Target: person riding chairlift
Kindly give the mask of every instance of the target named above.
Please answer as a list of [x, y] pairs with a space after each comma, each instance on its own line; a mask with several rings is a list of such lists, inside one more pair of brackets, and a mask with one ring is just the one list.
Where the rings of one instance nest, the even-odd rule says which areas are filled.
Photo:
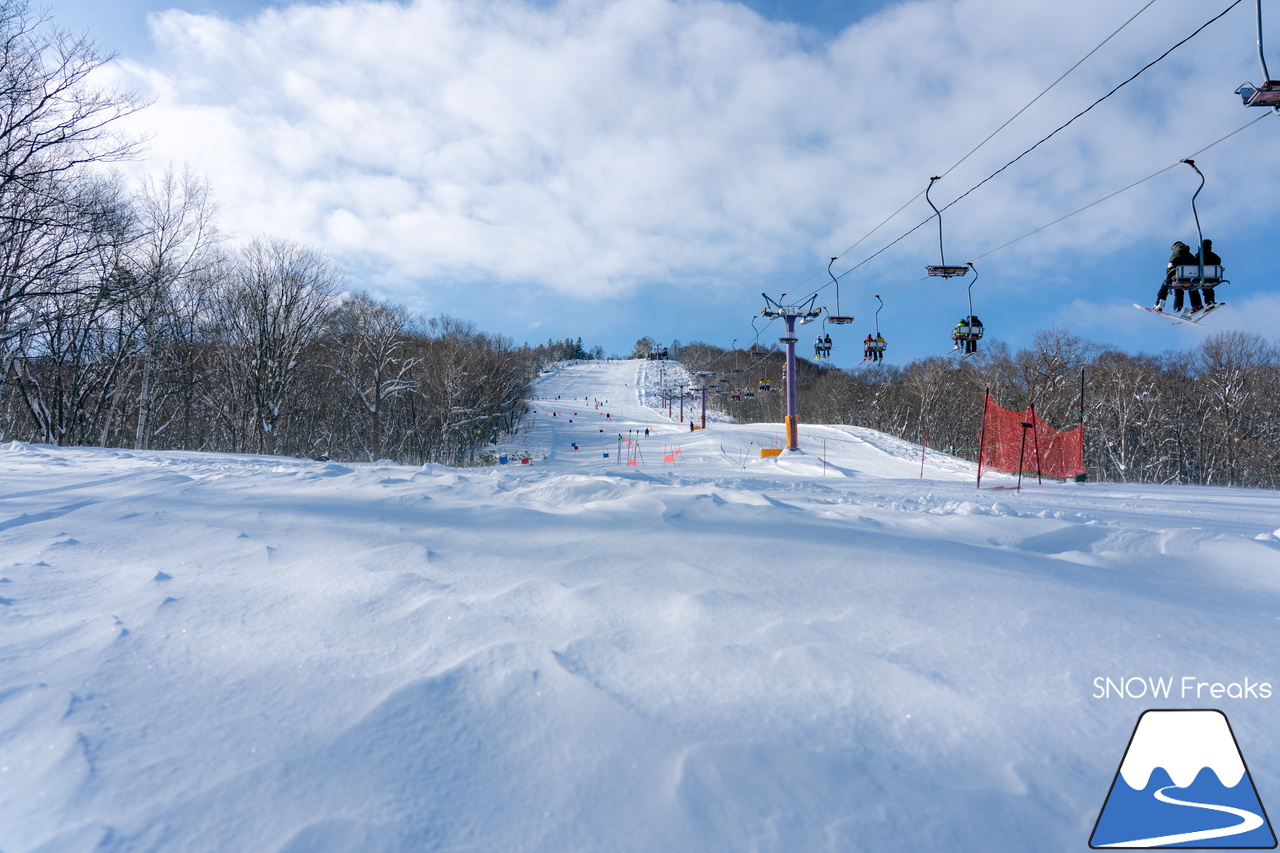
[[[1203, 240], [1199, 259], [1204, 267], [1221, 266], [1222, 262], [1220, 256], [1212, 250], [1212, 240], [1207, 238]], [[1203, 303], [1205, 307], [1215, 304], [1215, 299], [1214, 285], [1210, 284], [1203, 288]]]
[[1189, 288], [1177, 281], [1178, 268], [1184, 266], [1198, 266], [1200, 261], [1190, 250], [1188, 244], [1176, 240], [1171, 247], [1171, 255], [1167, 266], [1166, 277], [1158, 292], [1154, 310], [1163, 312], [1165, 300], [1171, 288], [1174, 293], [1173, 313], [1181, 313], [1183, 309], [1184, 291], [1189, 291], [1191, 312], [1201, 310], [1202, 306], [1201, 294], [1198, 288]]
[[977, 352], [977, 342], [983, 332], [983, 325], [976, 315], [960, 319], [953, 332], [953, 340], [958, 346], [963, 344], [966, 356]]

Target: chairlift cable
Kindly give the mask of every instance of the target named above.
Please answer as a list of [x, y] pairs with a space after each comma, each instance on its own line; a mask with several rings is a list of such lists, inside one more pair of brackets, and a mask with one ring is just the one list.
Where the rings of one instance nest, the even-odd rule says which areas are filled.
[[[967, 153], [942, 173], [941, 177], [948, 175], [975, 153], [1061, 82], [1123, 30], [1152, 5], [1157, 1], [1150, 0], [1102, 41], [1094, 47], [1037, 95]], [[920, 191], [836, 257], [842, 257], [867, 240], [917, 200], [926, 191]], [[796, 286], [801, 286], [818, 274], [816, 272]]]
[[1057, 128], [974, 186], [942, 208], [947, 209], [997, 176], [1053, 137], [1134, 80], [1146, 71], [1167, 57], [1175, 50], [1185, 44], [1240, 4], [1243, 0], [1235, 0], [1228, 7], [1146, 65]]
[[[945, 210], [1000, 174], [1132, 81], [1224, 16], [1243, 1], [1236, 0], [1229, 6], [1133, 74], [1065, 123], [958, 197], [940, 208]], [[1152, 179], [1174, 168], [1177, 164], [1171, 164], [1146, 177], [1132, 183], [1101, 198], [1003, 244], [974, 257], [976, 261], [1009, 247], [1029, 237]], [[861, 267], [927, 224], [934, 217], [928, 217], [838, 276], [832, 276], [836, 279]], [[927, 195], [927, 189], [919, 192], [897, 210], [842, 253], [841, 257], [866, 240], [922, 195]], [[1197, 156], [1241, 132], [1267, 116], [1264, 114], [1193, 153], [1192, 157]], [[903, 283], [883, 291], [890, 292], [905, 288], [925, 280], [927, 276]], [[816, 271], [796, 286], [800, 286], [816, 277]], [[823, 284], [814, 290], [815, 295], [829, 285]], [[1261, 52], [1261, 30], [1259, 30], [1259, 47]], [[1148, 3], [1138, 14], [1145, 10], [1152, 3]], [[1120, 30], [1134, 19], [1130, 18]], [[1119, 30], [1107, 38], [1113, 38]]]
[[940, 177], [944, 177], [964, 162], [1028, 109], [1124, 29], [1153, 4], [1157, 1], [1151, 0], [1144, 5], [1118, 28], [1073, 65], [1058, 78], [978, 144], [951, 167], [942, 173]]
[[[1002, 173], [1124, 87], [1175, 51], [1240, 4], [1244, 0], [1235, 0], [1228, 7], [1171, 47], [1067, 121], [965, 192], [941, 208], [944, 211]], [[929, 217], [846, 272], [856, 269], [928, 223], [934, 217]], [[827, 286], [825, 284], [817, 288], [815, 292], [819, 292]], [[811, 275], [805, 281], [810, 280], [815, 276]]]
[[[991, 255], [1082, 212], [1155, 178], [1162, 174], [1175, 168], [1183, 162], [1180, 160], [1161, 169], [1156, 172], [1096, 200], [1003, 244], [974, 257], [975, 261]], [[1271, 115], [1269, 111], [1193, 153], [1192, 157], [1198, 156]]]
[[[1269, 111], [1260, 115], [1227, 134], [1193, 152], [1190, 157], [1170, 164], [1145, 177], [1131, 183], [1060, 217], [1002, 244], [973, 257], [971, 261], [976, 261], [996, 253], [1085, 211], [1174, 169], [1186, 159], [1192, 159], [1217, 146], [1273, 114]], [[901, 236], [846, 272], [856, 269], [928, 223], [934, 217], [929, 217]], [[915, 285], [928, 280], [929, 276], [923, 276], [882, 290], [881, 293], [889, 293]], [[862, 297], [854, 301], [862, 301], [871, 297]]]

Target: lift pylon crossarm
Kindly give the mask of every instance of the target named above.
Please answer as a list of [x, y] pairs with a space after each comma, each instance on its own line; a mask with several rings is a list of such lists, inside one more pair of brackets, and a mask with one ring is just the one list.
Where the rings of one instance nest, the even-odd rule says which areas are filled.
[[793, 317], [801, 324], [809, 323], [821, 315], [821, 309], [814, 307], [817, 296], [816, 292], [806, 302], [793, 305], [783, 305], [762, 293], [762, 295], [766, 301], [766, 306], [761, 315], [772, 319]]

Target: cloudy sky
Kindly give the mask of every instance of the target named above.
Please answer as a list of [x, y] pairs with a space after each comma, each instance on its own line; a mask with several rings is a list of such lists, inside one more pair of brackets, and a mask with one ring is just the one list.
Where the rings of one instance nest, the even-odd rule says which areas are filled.
[[[1202, 225], [1229, 269], [1213, 325], [1280, 336], [1280, 287], [1270, 260], [1280, 219], [1280, 117], [1242, 106], [1233, 91], [1242, 81], [1260, 81], [1252, 0], [1244, 2], [1067, 128], [976, 190], [977, 184], [1228, 7], [1232, 0], [1081, 0], [1069, 5], [1021, 0], [812, 0], [436, 0], [315, 3], [53, 0], [52, 16], [119, 54], [106, 76], [154, 101], [135, 121], [152, 139], [148, 159], [127, 168], [142, 175], [181, 163], [208, 177], [222, 203], [222, 227], [242, 239], [266, 233], [317, 245], [343, 264], [350, 283], [429, 315], [450, 314], [523, 343], [574, 337], [625, 355], [639, 336], [750, 346], [764, 291], [786, 301], [818, 291], [817, 305], [838, 308], [826, 263], [837, 256], [840, 312], [857, 316], [854, 326], [831, 327], [839, 366], [856, 364], [882, 294], [879, 324], [895, 361], [947, 351], [951, 327], [968, 309], [966, 284], [923, 277], [926, 264], [976, 262], [973, 307], [993, 337], [1021, 347], [1040, 329], [1057, 326], [1093, 340], [1154, 352], [1193, 345], [1205, 332], [1166, 324], [1131, 307], [1152, 302], [1173, 239], [1196, 243], [1190, 201], [1199, 178], [1178, 160], [1193, 154], [1208, 180], [1197, 201]], [[942, 253], [936, 220], [902, 237], [933, 213], [921, 194], [932, 175], [944, 175], [930, 194], [939, 207], [974, 189], [943, 214]], [[1096, 47], [1097, 51], [985, 144], [979, 144]], [[1005, 244], [1139, 181], [1143, 183], [1011, 245]], [[1269, 44], [1280, 46], [1279, 15], [1267, 21]], [[762, 344], [781, 332], [760, 321]], [[802, 328], [806, 346], [822, 324]]]

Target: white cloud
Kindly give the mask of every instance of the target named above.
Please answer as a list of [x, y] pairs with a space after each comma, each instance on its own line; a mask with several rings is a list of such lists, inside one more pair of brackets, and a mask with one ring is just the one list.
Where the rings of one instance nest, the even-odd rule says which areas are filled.
[[[547, 7], [506, 0], [420, 0], [411, 4], [351, 2], [268, 10], [245, 22], [172, 11], [151, 20], [161, 59], [152, 68], [124, 62], [116, 72], [157, 100], [138, 120], [155, 133], [153, 160], [187, 162], [208, 173], [224, 203], [224, 227], [245, 235], [267, 232], [319, 244], [340, 259], [360, 257], [389, 281], [525, 282], [569, 297], [611, 298], [639, 286], [694, 287], [784, 281], [846, 247], [947, 168], [1127, 17], [1102, 0], [1060, 6], [1004, 0], [905, 3], [859, 23], [814, 49], [793, 26], [770, 23], [739, 5], [711, 0], [569, 0]], [[1225, 96], [1248, 73], [1249, 45], [1240, 41], [1242, 17], [1207, 33], [1159, 69], [952, 209], [946, 220], [954, 260], [974, 256], [1178, 159], [1249, 118]], [[939, 185], [934, 199], [948, 202], [1209, 17], [1200, 4], [1179, 0], [1147, 15]], [[1084, 245], [1106, 250], [1187, 225], [1193, 175], [1169, 174], [1011, 249], [1005, 257], [1031, 274]], [[1276, 195], [1250, 176], [1242, 147], [1226, 144], [1202, 161], [1215, 183], [1202, 197], [1202, 216], [1222, 229], [1244, 216], [1275, 215]], [[937, 232], [922, 228], [873, 274], [904, 280], [933, 258]], [[883, 232], [887, 240], [931, 212], [921, 199]], [[1196, 105], [1171, 116], [1169, 102]]]

